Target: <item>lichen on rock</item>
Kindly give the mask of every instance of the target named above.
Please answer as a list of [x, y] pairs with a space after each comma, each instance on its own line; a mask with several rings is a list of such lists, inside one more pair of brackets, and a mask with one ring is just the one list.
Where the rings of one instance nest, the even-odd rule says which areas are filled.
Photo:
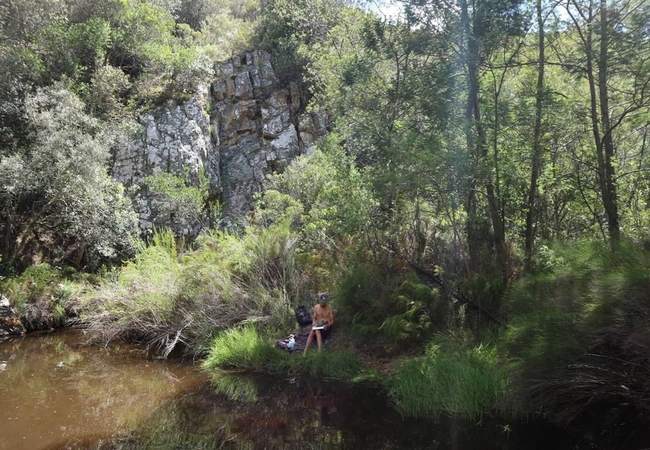
[[[115, 178], [128, 186], [143, 186], [146, 177], [160, 170], [177, 175], [189, 173], [191, 183], [199, 183], [199, 173], [204, 173], [209, 183], [210, 196], [221, 198], [224, 225], [244, 222], [254, 203], [254, 194], [261, 191], [266, 174], [282, 170], [296, 156], [312, 151], [317, 140], [327, 132], [328, 124], [323, 114], [304, 113], [303, 94], [296, 81], [284, 86], [275, 75], [270, 54], [263, 51], [254, 51], [215, 64], [215, 77], [211, 84], [184, 103], [170, 101], [142, 117], [142, 136], [128, 147], [117, 150], [114, 157], [113, 172]], [[165, 225], [146, 189], [140, 189], [134, 197], [140, 215], [142, 228], [147, 229], [155, 225]], [[180, 234], [193, 234], [205, 224], [189, 224], [174, 231]]]

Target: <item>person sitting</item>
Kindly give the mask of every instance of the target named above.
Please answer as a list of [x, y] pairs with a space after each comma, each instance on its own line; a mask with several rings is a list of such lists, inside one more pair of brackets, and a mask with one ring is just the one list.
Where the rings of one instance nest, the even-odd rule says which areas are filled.
[[322, 341], [328, 337], [331, 333], [332, 327], [334, 323], [334, 311], [328, 303], [328, 294], [324, 293], [319, 295], [319, 303], [314, 306], [312, 316], [312, 329], [309, 334], [303, 354], [304, 357], [315, 335], [316, 338], [319, 353], [322, 348]]

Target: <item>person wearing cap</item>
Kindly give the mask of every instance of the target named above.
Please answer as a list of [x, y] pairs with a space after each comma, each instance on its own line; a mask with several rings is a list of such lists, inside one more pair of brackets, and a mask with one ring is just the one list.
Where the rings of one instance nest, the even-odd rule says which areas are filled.
[[[304, 357], [315, 335], [319, 353], [322, 347], [322, 341], [330, 335], [334, 321], [334, 312], [332, 308], [328, 303], [328, 294], [323, 293], [319, 295], [319, 303], [314, 306], [312, 313], [312, 329], [308, 337], [306, 345], [303, 354]], [[323, 327], [323, 329], [313, 329], [316, 327]]]

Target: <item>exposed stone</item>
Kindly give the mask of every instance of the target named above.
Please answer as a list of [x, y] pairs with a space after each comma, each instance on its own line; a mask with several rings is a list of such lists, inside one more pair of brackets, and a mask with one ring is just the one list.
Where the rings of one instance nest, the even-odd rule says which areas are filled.
[[[265, 176], [271, 172], [281, 170], [297, 155], [312, 151], [316, 141], [328, 130], [324, 116], [313, 113], [300, 115], [302, 94], [298, 84], [294, 82], [285, 87], [280, 84], [272, 67], [270, 55], [263, 51], [255, 51], [214, 64], [216, 79], [211, 82], [209, 99], [204, 99], [199, 95], [182, 104], [170, 102], [148, 114], [142, 121], [143, 129], [142, 138], [130, 146], [117, 152], [113, 169], [114, 177], [127, 185], [141, 185], [145, 177], [159, 170], [179, 174], [189, 170], [193, 182], [198, 182], [198, 174], [203, 168], [209, 180], [212, 193], [221, 195], [226, 223], [231, 223], [245, 219], [253, 206], [254, 194], [262, 189]], [[143, 229], [156, 223], [156, 212], [144, 191], [136, 196]]]
[[248, 72], [244, 72], [237, 75], [235, 81], [235, 91], [234, 98], [241, 100], [247, 100], [253, 98], [253, 91], [252, 86], [250, 81], [250, 77]]
[[8, 299], [4, 295], [0, 294], [0, 341], [13, 336], [22, 336], [26, 334], [26, 330], [15, 311], [11, 306]]

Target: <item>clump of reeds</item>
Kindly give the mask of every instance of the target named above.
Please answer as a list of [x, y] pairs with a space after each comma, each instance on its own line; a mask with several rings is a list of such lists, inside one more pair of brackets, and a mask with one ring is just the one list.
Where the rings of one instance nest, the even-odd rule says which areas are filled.
[[449, 339], [438, 338], [428, 345], [425, 356], [405, 362], [391, 375], [389, 383], [390, 394], [398, 410], [404, 415], [416, 417], [438, 417], [443, 413], [463, 418], [476, 419], [495, 411], [500, 405], [506, 392], [507, 380], [504, 373], [499, 367], [496, 347], [480, 345], [476, 346], [458, 344]]
[[611, 248], [598, 243], [582, 242], [571, 246], [561, 245], [543, 249], [536, 272], [522, 279], [511, 291], [506, 302], [511, 324], [504, 335], [503, 345], [511, 359], [512, 391], [514, 401], [520, 409], [546, 414], [556, 421], [565, 423], [585, 417], [596, 418], [607, 426], [644, 416], [650, 409], [650, 259], [650, 252], [633, 243], [620, 242]]

